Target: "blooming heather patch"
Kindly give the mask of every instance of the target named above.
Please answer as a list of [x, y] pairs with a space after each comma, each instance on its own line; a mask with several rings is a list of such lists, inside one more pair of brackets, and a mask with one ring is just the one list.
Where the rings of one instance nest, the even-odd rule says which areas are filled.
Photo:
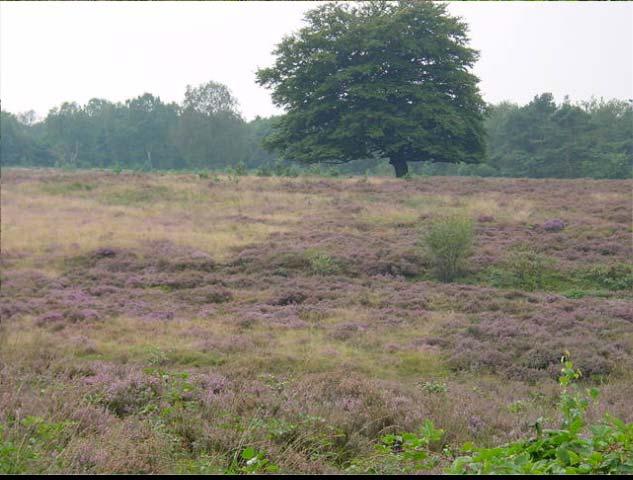
[[137, 370], [104, 363], [94, 363], [92, 366], [93, 374], [86, 377], [84, 381], [99, 404], [107, 407], [109, 411], [119, 416], [129, 415], [136, 412], [161, 394], [162, 383], [157, 378], [143, 374]]
[[470, 317], [460, 317], [441, 328], [439, 333], [444, 341], [443, 347], [449, 352], [449, 362], [456, 369], [474, 370], [483, 369], [526, 380], [534, 380], [546, 377], [556, 378], [560, 357], [566, 351], [583, 351], [582, 357], [577, 362], [586, 375], [606, 375], [633, 366], [633, 350], [629, 342], [622, 340], [622, 335], [630, 335], [632, 324], [621, 317], [623, 308], [630, 313], [633, 309], [630, 304], [597, 304], [588, 299], [581, 303], [556, 302], [542, 305], [533, 313], [506, 314], [499, 312], [486, 312]]
[[557, 219], [550, 219], [543, 223], [542, 227], [544, 231], [551, 232], [557, 232], [563, 230], [566, 226], [565, 222], [563, 220]]

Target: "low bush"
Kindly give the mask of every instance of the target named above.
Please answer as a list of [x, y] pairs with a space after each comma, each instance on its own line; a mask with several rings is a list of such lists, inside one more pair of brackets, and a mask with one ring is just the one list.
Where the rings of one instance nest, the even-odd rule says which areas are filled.
[[306, 259], [308, 260], [310, 273], [314, 275], [329, 275], [339, 273], [340, 267], [336, 260], [327, 254], [318, 250], [308, 249], [304, 253]]
[[461, 272], [467, 259], [471, 253], [474, 237], [473, 225], [470, 219], [458, 216], [443, 218], [434, 222], [424, 237], [424, 243], [428, 250], [437, 275], [438, 279], [444, 282], [452, 282]]
[[546, 257], [533, 248], [525, 246], [519, 246], [508, 253], [503, 264], [511, 276], [512, 286], [526, 290], [531, 291], [542, 288], [544, 274], [547, 268], [551, 265], [551, 260]]

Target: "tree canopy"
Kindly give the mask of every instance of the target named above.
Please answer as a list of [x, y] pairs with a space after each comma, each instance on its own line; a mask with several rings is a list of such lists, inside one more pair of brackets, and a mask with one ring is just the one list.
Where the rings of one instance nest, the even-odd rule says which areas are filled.
[[181, 169], [206, 169], [223, 168], [239, 162], [248, 163], [250, 153], [256, 156], [267, 153], [253, 143], [260, 141], [251, 132], [251, 127], [242, 119], [236, 100], [226, 85], [211, 81], [194, 87], [188, 85], [183, 104], [165, 103], [157, 96], [146, 93], [120, 103], [114, 103], [104, 99], [94, 98], [83, 105], [70, 101], [52, 109], [43, 121], [36, 122], [31, 112], [15, 115], [2, 111], [0, 144], [2, 165], [60, 166], [79, 168], [93, 167], [104, 168]]
[[467, 24], [448, 14], [444, 4], [421, 1], [381, 2], [350, 4], [324, 4], [306, 13], [307, 26], [291, 36], [285, 37], [275, 50], [276, 60], [274, 66], [257, 71], [257, 83], [273, 89], [272, 97], [275, 104], [286, 109], [266, 143], [269, 148], [279, 151], [282, 157], [305, 163], [343, 163], [358, 159], [375, 157], [388, 158], [399, 177], [407, 173], [407, 162], [418, 161], [464, 163], [479, 163], [484, 157], [483, 103], [477, 86], [478, 80], [469, 70], [477, 59], [477, 52], [468, 46]]
[[567, 178], [582, 177], [609, 178], [625, 178], [631, 176], [633, 155], [633, 103], [620, 100], [592, 100], [574, 105], [567, 99], [557, 106], [550, 92], [535, 96], [525, 107], [506, 102], [490, 108], [486, 122], [489, 135], [489, 165], [502, 175], [543, 178], [550, 177]]

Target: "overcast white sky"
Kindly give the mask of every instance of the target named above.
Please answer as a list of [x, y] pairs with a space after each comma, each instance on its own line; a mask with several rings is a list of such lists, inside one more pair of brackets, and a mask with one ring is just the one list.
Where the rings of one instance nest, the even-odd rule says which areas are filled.
[[[272, 50], [282, 37], [300, 27], [303, 13], [314, 6], [312, 2], [0, 2], [0, 95], [3, 110], [15, 113], [33, 109], [42, 117], [52, 107], [71, 100], [84, 103], [95, 96], [118, 102], [149, 91], [165, 100], [182, 102], [186, 85], [196, 85], [209, 80], [225, 83], [239, 100], [246, 119], [280, 112], [272, 105], [269, 92], [255, 84], [255, 70], [273, 63]], [[633, 99], [633, 2], [454, 2], [448, 7], [452, 13], [463, 17], [470, 26], [471, 44], [482, 53], [475, 69], [484, 98], [491, 103], [506, 100], [525, 103], [538, 93], [551, 91], [559, 101], [567, 94], [575, 101], [592, 97]]]

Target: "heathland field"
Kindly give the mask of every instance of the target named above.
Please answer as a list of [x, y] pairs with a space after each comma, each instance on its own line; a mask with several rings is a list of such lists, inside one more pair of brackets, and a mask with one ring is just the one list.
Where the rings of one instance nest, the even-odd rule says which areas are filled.
[[[633, 422], [633, 272], [631, 181], [621, 180], [545, 180], [430, 177], [407, 180], [362, 177], [342, 179], [85, 172], [3, 169], [1, 194], [0, 455], [8, 472], [197, 473], [267, 471], [315, 473], [351, 471], [389, 472], [390, 463], [375, 452], [385, 434], [417, 431], [427, 419], [444, 432], [432, 472], [448, 466], [452, 452], [468, 441], [487, 447], [530, 436], [539, 417], [545, 427], [559, 424], [557, 377], [565, 350], [583, 373], [582, 384], [600, 387], [600, 398], [587, 415], [596, 420], [607, 411], [627, 422]], [[431, 254], [423, 240], [431, 225], [441, 217], [456, 215], [473, 220], [473, 251], [459, 276], [449, 283], [439, 282]]]

